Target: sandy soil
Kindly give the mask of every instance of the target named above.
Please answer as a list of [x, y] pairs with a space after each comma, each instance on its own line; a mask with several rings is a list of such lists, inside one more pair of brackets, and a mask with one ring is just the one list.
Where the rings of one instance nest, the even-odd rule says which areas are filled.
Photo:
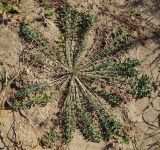
[[[80, 11], [87, 11], [97, 16], [97, 22], [93, 30], [89, 35], [88, 41], [89, 47], [99, 44], [101, 40], [108, 39], [112, 33], [117, 31], [120, 28], [127, 29], [134, 39], [133, 43], [128, 54], [124, 54], [133, 58], [137, 58], [140, 60], [141, 64], [140, 68], [141, 72], [151, 76], [152, 92], [151, 96], [137, 101], [133, 101], [128, 103], [124, 106], [115, 111], [115, 115], [120, 120], [121, 120], [126, 127], [131, 127], [129, 144], [125, 145], [111, 141], [98, 143], [94, 143], [85, 141], [79, 131], [76, 131], [72, 142], [66, 146], [62, 146], [57, 143], [53, 146], [52, 150], [59, 150], [63, 149], [70, 150], [136, 150], [160, 150], [160, 16], [160, 5], [158, 0], [143, 0], [139, 1], [133, 0], [129, 1], [121, 0], [68, 0], [70, 5]], [[22, 0], [22, 7], [20, 13], [11, 17], [10, 21], [6, 25], [0, 24], [0, 60], [5, 68], [7, 73], [10, 74], [19, 70], [26, 70], [26, 74], [23, 78], [25, 82], [34, 82], [45, 81], [47, 75], [48, 81], [52, 74], [43, 70], [39, 70], [35, 66], [31, 67], [19, 60], [21, 52], [25, 52], [24, 58], [29, 62], [29, 56], [31, 53], [35, 54], [38, 50], [29, 45], [30, 49], [26, 49], [26, 44], [19, 36], [19, 21], [22, 16], [26, 16], [30, 21], [31, 25], [34, 27], [53, 45], [58, 41], [58, 37], [61, 33], [56, 25], [56, 19], [52, 21], [46, 18], [45, 23], [47, 23], [47, 28], [43, 26], [42, 22], [34, 21], [38, 18], [42, 17], [44, 8], [34, 1], [30, 0], [26, 1]], [[51, 125], [51, 119], [56, 117], [57, 109], [57, 101], [50, 102], [45, 107], [39, 106], [21, 112], [22, 114], [8, 110], [2, 110], [1, 118], [0, 137], [0, 149], [9, 150], [17, 149], [30, 150], [43, 150], [38, 141], [49, 129]], [[136, 9], [138, 15], [131, 15]], [[100, 34], [94, 33], [97, 29]], [[53, 4], [53, 11], [55, 10], [55, 6]], [[55, 19], [57, 14], [54, 11]], [[39, 125], [45, 123], [41, 126]]]

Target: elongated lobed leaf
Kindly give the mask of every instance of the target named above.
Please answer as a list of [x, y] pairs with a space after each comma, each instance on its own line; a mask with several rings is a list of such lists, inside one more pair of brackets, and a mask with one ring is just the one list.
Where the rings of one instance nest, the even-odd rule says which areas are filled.
[[98, 129], [97, 127], [93, 122], [93, 120], [90, 113], [85, 111], [85, 109], [81, 108], [78, 111], [78, 125], [81, 130], [81, 131], [86, 139], [93, 142], [100, 142], [100, 141], [102, 137], [101, 138], [101, 133]]

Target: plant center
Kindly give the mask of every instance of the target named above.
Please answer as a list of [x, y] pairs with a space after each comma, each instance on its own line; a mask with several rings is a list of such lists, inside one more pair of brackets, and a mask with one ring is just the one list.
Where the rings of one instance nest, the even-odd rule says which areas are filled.
[[76, 76], [78, 72], [77, 69], [73, 68], [72, 69], [70, 73], [72, 76]]

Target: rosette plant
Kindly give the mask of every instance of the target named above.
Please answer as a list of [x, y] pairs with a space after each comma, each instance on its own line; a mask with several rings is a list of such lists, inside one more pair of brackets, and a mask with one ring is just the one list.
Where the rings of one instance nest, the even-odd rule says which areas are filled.
[[105, 45], [103, 49], [98, 50], [86, 48], [87, 40], [87, 36], [96, 21], [96, 17], [87, 13], [79, 12], [72, 8], [67, 4], [65, 4], [58, 9], [59, 19], [59, 26], [62, 34], [60, 37], [60, 41], [58, 44], [57, 49], [50, 46], [41, 36], [36, 30], [32, 28], [26, 20], [22, 24], [20, 33], [26, 41], [34, 43], [41, 48], [40, 50], [52, 63], [52, 68], [56, 67], [56, 74], [53, 78], [52, 86], [53, 84], [59, 93], [59, 111], [57, 119], [54, 122], [50, 132], [42, 138], [41, 142], [43, 145], [50, 146], [54, 142], [56, 138], [61, 139], [64, 144], [71, 142], [75, 128], [79, 128], [86, 139], [95, 142], [100, 142], [101, 139], [107, 140], [111, 138], [115, 135], [124, 136], [122, 125], [115, 119], [109, 110], [110, 108], [119, 106], [130, 98], [142, 98], [150, 93], [149, 79], [144, 75], [141, 76], [137, 69], [139, 62], [138, 60], [129, 58], [121, 59], [122, 54], [126, 52], [132, 41], [127, 31], [122, 30], [114, 34], [111, 42]]

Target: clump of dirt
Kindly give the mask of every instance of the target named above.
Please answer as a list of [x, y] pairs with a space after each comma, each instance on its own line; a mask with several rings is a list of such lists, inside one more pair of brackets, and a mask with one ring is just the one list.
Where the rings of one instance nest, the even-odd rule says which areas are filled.
[[13, 72], [12, 68], [17, 69], [19, 68], [19, 58], [18, 54], [21, 50], [22, 52], [22, 44], [20, 42], [19, 37], [16, 32], [13, 31], [6, 27], [0, 30], [0, 57], [1, 55], [0, 60], [0, 62], [2, 62], [6, 70], [10, 73], [11, 73], [11, 69]]

